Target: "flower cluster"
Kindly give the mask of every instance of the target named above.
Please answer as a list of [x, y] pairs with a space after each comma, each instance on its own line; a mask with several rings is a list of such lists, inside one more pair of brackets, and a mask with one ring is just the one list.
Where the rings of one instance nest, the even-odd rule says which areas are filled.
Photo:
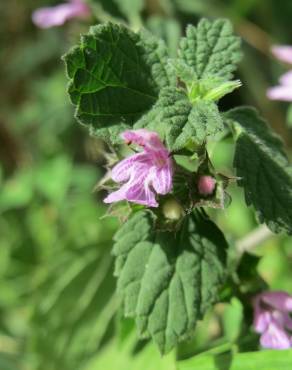
[[292, 337], [290, 332], [292, 329], [292, 320], [289, 314], [292, 310], [292, 295], [287, 294], [286, 292], [278, 291], [271, 292], [264, 292], [257, 295], [254, 299], [254, 322], [253, 324], [255, 331], [261, 334], [260, 341], [261, 346], [265, 348], [278, 349], [286, 349], [292, 347]]
[[68, 20], [75, 18], [87, 18], [90, 14], [90, 10], [86, 3], [82, 0], [68, 0], [68, 3], [64, 3], [53, 7], [46, 7], [35, 10], [32, 15], [32, 19], [35, 25], [41, 28], [48, 28], [62, 25]]

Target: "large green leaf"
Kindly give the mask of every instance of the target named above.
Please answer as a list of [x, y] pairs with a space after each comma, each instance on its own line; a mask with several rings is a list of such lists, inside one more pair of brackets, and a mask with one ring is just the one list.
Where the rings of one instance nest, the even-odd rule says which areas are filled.
[[223, 235], [216, 225], [199, 214], [193, 214], [185, 219], [181, 228], [177, 233], [155, 231], [155, 217], [151, 211], [139, 211], [115, 234], [115, 243], [113, 252], [116, 257], [116, 274], [118, 278], [118, 289], [124, 300], [125, 315], [135, 317], [140, 336], [153, 338], [162, 353], [167, 353], [180, 341], [190, 336], [194, 329], [197, 322], [217, 299], [218, 290], [226, 275], [226, 251], [227, 245]]
[[202, 19], [198, 24], [196, 28], [190, 24], [187, 28], [186, 37], [181, 40], [179, 52], [179, 58], [187, 65], [192, 68], [195, 73], [197, 79], [207, 78], [213, 76], [220, 77], [227, 80], [231, 78], [237, 64], [241, 60], [240, 43], [240, 39], [233, 34], [232, 24], [227, 20], [223, 19], [219, 19], [212, 22], [206, 19]]
[[64, 58], [67, 68], [67, 73], [70, 80], [69, 87], [69, 93], [72, 101], [76, 108], [77, 119], [82, 123], [90, 126], [93, 133], [107, 140], [115, 141], [119, 132], [130, 126], [155, 103], [161, 88], [174, 83], [174, 79], [167, 71], [167, 51], [163, 42], [156, 39], [145, 32], [135, 33], [121, 25], [109, 23], [92, 27], [88, 34], [82, 36], [80, 45], [73, 48]]
[[292, 169], [284, 152], [281, 140], [274, 134], [270, 130], [254, 109], [247, 107], [233, 109], [225, 115], [234, 122], [236, 129], [240, 132], [236, 142], [234, 164], [238, 178], [239, 176], [238, 184], [244, 188], [246, 201], [248, 205], [253, 205], [257, 213], [260, 222], [265, 222], [270, 229], [274, 232], [278, 232], [285, 231], [292, 234]]

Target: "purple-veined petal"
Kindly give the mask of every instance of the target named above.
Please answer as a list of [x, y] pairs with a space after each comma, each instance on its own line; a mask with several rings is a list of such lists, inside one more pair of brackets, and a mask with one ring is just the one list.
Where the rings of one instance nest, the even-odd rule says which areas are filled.
[[123, 200], [127, 200], [138, 204], [145, 205], [151, 207], [157, 207], [158, 203], [156, 202], [155, 195], [149, 186], [149, 183], [147, 179], [147, 172], [142, 172], [132, 173], [131, 177], [128, 182], [122, 185], [120, 189], [116, 191], [109, 194], [104, 200], [105, 203], [110, 203], [117, 202]]
[[145, 129], [140, 129], [136, 130], [129, 130], [122, 133], [122, 138], [128, 143], [133, 143], [138, 145], [142, 147], [146, 150], [166, 150], [157, 133], [155, 132], [149, 131]]
[[260, 339], [260, 343], [263, 348], [278, 349], [287, 349], [291, 347], [291, 344], [289, 336], [285, 331], [278, 323], [273, 320], [272, 320], [267, 329], [261, 336]]
[[269, 292], [265, 292], [260, 295], [261, 300], [273, 308], [284, 312], [292, 311], [292, 296], [287, 293], [283, 291], [273, 291]]
[[286, 45], [276, 45], [271, 48], [271, 50], [273, 55], [279, 60], [286, 63], [292, 64], [292, 46]]
[[127, 143], [135, 143], [144, 148], [142, 153], [135, 154], [125, 159], [116, 165], [112, 170], [111, 176], [114, 181], [120, 183], [125, 182], [120, 189], [110, 194], [104, 200], [106, 203], [118, 201], [124, 199], [136, 203], [146, 205], [150, 207], [159, 207], [156, 198], [156, 193], [165, 194], [171, 191], [172, 185], [172, 173], [173, 175], [172, 161], [166, 148], [161, 141], [157, 133], [143, 129], [138, 130], [129, 130], [124, 132], [122, 136]]
[[157, 201], [156, 201], [154, 192], [151, 189], [149, 185], [149, 179], [144, 175], [140, 175], [142, 176], [136, 178], [132, 183], [130, 183], [126, 192], [126, 199], [132, 202], [139, 204], [146, 205], [150, 207], [157, 207], [158, 205]]
[[62, 25], [68, 20], [76, 17], [80, 17], [80, 18], [89, 16], [90, 12], [88, 6], [80, 0], [75, 0], [68, 3], [57, 5], [53, 7], [46, 7], [35, 10], [32, 15], [32, 19], [34, 24], [41, 28], [48, 28]]
[[113, 167], [111, 174], [112, 179], [116, 182], [123, 182], [129, 179], [130, 176], [133, 169], [133, 166], [137, 167], [137, 164], [143, 164], [147, 167], [151, 167], [151, 163], [149, 160], [148, 156], [144, 153], [137, 153], [123, 160]]
[[164, 166], [160, 168], [153, 168], [151, 175], [150, 174], [151, 178], [152, 185], [155, 190], [158, 194], [166, 194], [170, 192], [172, 188], [172, 170], [171, 166]]
[[286, 101], [291, 102], [292, 100], [292, 86], [280, 85], [268, 89], [267, 92], [267, 97], [272, 100]]

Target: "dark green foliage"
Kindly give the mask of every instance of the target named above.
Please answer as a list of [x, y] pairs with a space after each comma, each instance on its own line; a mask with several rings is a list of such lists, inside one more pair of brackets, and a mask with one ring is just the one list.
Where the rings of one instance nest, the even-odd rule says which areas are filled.
[[284, 152], [282, 142], [279, 137], [272, 133], [263, 120], [254, 109], [247, 107], [233, 109], [227, 113], [226, 117], [234, 122], [235, 126], [239, 133], [236, 143], [236, 147], [234, 160], [234, 164], [238, 178], [238, 184], [244, 188], [246, 201], [248, 205], [253, 205], [257, 213], [260, 222], [265, 222], [270, 229], [275, 232], [285, 231], [290, 234], [292, 231], [292, 169]]
[[109, 23], [92, 27], [87, 35], [82, 36], [80, 45], [75, 47], [64, 57], [67, 67], [67, 72], [70, 79], [69, 92], [72, 102], [76, 107], [76, 116], [81, 123], [90, 125], [92, 132], [108, 141], [114, 142], [118, 140], [118, 133], [133, 125], [134, 122], [154, 104], [158, 96], [160, 88], [171, 84], [171, 78], [166, 69], [167, 52], [163, 42], [155, 39], [146, 32], [136, 34], [124, 26]]
[[139, 332], [142, 337], [152, 337], [162, 353], [167, 353], [180, 341], [190, 336], [196, 325], [197, 320], [201, 319], [206, 311], [216, 302], [219, 288], [226, 276], [226, 252], [227, 244], [222, 233], [214, 223], [198, 214], [193, 214], [185, 218], [180, 230], [176, 233], [155, 231], [155, 217], [151, 211], [139, 211], [126, 224], [121, 227], [115, 237], [115, 243], [113, 252], [116, 257], [116, 274], [118, 278], [118, 289], [124, 299], [125, 315], [135, 317]]

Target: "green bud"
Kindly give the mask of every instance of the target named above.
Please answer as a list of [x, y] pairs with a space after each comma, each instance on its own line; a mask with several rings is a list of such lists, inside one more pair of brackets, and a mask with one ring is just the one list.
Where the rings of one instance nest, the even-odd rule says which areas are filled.
[[162, 211], [164, 215], [167, 219], [175, 221], [176, 220], [178, 220], [183, 216], [184, 212], [182, 206], [174, 199], [169, 199], [164, 203], [162, 207]]

